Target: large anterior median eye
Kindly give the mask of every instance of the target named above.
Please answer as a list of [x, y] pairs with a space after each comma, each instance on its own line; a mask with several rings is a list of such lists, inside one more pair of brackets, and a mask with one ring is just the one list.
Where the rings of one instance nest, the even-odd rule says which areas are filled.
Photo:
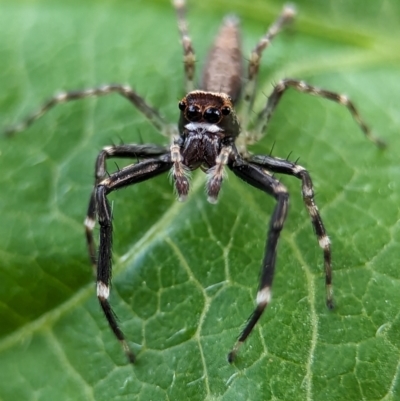
[[207, 109], [206, 109], [203, 116], [205, 121], [212, 124], [217, 123], [220, 121], [221, 116], [221, 112], [217, 108], [211, 107]]
[[188, 120], [194, 122], [199, 121], [202, 117], [201, 112], [199, 107], [195, 105], [191, 105], [187, 108], [186, 112], [186, 116]]

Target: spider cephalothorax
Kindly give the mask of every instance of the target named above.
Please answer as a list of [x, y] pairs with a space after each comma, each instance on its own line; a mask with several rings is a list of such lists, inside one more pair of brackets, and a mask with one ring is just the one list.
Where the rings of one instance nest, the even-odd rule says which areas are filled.
[[239, 125], [236, 114], [233, 109], [232, 99], [226, 93], [217, 93], [198, 90], [188, 93], [179, 103], [179, 108], [181, 112], [179, 123], [179, 130], [182, 134], [187, 123], [194, 123], [217, 124], [227, 135], [236, 136], [239, 134]]

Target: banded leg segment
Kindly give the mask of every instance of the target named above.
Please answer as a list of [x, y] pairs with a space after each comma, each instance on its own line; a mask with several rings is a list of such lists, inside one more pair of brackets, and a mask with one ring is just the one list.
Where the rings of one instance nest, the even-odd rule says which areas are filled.
[[96, 205], [95, 196], [96, 186], [106, 177], [106, 160], [110, 158], [116, 158], [147, 159], [162, 155], [168, 152], [168, 148], [162, 146], [150, 144], [143, 145], [126, 144], [122, 145], [118, 145], [105, 147], [99, 154], [96, 160], [95, 169], [95, 184], [90, 199], [87, 212], [87, 215], [84, 222], [87, 244], [90, 260], [95, 271], [97, 265], [96, 254], [96, 249], [93, 236], [93, 230], [95, 226], [96, 214]]
[[377, 146], [382, 148], [386, 146], [385, 142], [379, 138], [373, 135], [368, 125], [364, 121], [355, 105], [347, 96], [313, 86], [299, 80], [291, 79], [284, 79], [277, 84], [272, 92], [264, 109], [258, 114], [256, 122], [255, 131], [261, 136], [255, 140], [258, 141], [262, 136], [264, 131], [283, 94], [290, 88], [292, 88], [300, 92], [309, 94], [333, 101], [346, 107], [349, 111], [365, 136]]
[[250, 158], [250, 162], [256, 164], [273, 172], [294, 176], [302, 181], [302, 192], [303, 200], [309, 214], [313, 228], [318, 240], [319, 245], [323, 250], [325, 275], [326, 295], [326, 304], [329, 309], [333, 309], [334, 305], [333, 299], [332, 282], [331, 248], [329, 237], [328, 237], [320, 214], [314, 200], [314, 191], [312, 181], [308, 171], [301, 166], [287, 160], [261, 155], [255, 155]]
[[170, 137], [176, 134], [176, 129], [172, 126], [160, 115], [158, 111], [146, 103], [144, 99], [134, 91], [131, 87], [126, 85], [113, 84], [111, 85], [105, 85], [100, 87], [74, 91], [62, 92], [49, 99], [39, 110], [25, 119], [20, 123], [5, 130], [5, 134], [10, 136], [26, 129], [42, 116], [55, 106], [62, 103], [92, 97], [98, 97], [107, 95], [113, 93], [117, 93], [129, 100], [164, 136]]
[[185, 6], [186, 4], [185, 0], [173, 0], [173, 4], [175, 8], [177, 15], [177, 21], [182, 45], [183, 49], [183, 53], [185, 80], [185, 86], [186, 92], [190, 92], [194, 90], [194, 86], [195, 64], [196, 61], [195, 54], [190, 36], [188, 30], [188, 26], [186, 18], [186, 10]]
[[261, 58], [264, 51], [270, 44], [273, 39], [282, 29], [286, 25], [292, 22], [296, 14], [295, 6], [288, 4], [284, 6], [284, 7], [279, 17], [270, 27], [264, 36], [259, 41], [251, 53], [248, 68], [248, 81], [245, 87], [244, 94], [244, 98], [249, 104], [249, 108], [251, 108], [253, 103], [256, 89], [256, 83], [260, 65]]
[[135, 356], [129, 347], [122, 331], [118, 325], [117, 320], [108, 300], [110, 292], [110, 284], [112, 269], [112, 214], [110, 205], [107, 199], [108, 194], [117, 189], [141, 182], [156, 176], [169, 170], [172, 165], [168, 156], [164, 158], [146, 160], [134, 165], [129, 166], [113, 174], [99, 183], [95, 190], [95, 207], [97, 211], [99, 226], [100, 224], [100, 239], [97, 268], [97, 296], [107, 320], [114, 334], [121, 344], [130, 362], [135, 362]]
[[287, 215], [289, 196], [285, 187], [277, 180], [263, 171], [260, 167], [240, 161], [228, 166], [239, 177], [249, 184], [263, 191], [272, 196], [276, 199], [277, 203], [270, 221], [264, 257], [261, 270], [260, 281], [259, 287], [256, 299], [256, 306], [246, 325], [233, 348], [228, 355], [228, 360], [231, 364], [235, 358], [239, 348], [247, 338], [252, 331], [271, 299], [271, 287], [273, 280], [275, 268], [277, 251], [277, 245], [282, 228]]

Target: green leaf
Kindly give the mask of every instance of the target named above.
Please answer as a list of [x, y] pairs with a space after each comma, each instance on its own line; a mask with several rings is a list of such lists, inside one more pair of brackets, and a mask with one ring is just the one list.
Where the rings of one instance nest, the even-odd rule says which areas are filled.
[[[252, 150], [268, 154], [274, 144], [273, 155], [296, 159], [311, 172], [317, 195], [317, 203], [333, 244], [335, 310], [325, 309], [323, 259], [300, 195], [300, 181], [286, 176], [281, 179], [291, 192], [290, 213], [280, 241], [272, 302], [232, 366], [225, 358], [253, 307], [268, 223], [275, 201], [230, 175], [217, 206], [205, 202], [203, 173], [194, 174], [191, 194], [186, 204], [177, 203], [166, 175], [112, 195], [115, 227], [112, 303], [129, 342], [139, 357], [135, 367], [128, 364], [98, 305], [83, 234], [83, 221], [93, 180], [94, 161], [101, 147], [118, 141], [163, 143], [163, 139], [139, 112], [118, 96], [74, 102], [57, 107], [24, 132], [13, 138], [0, 138], [0, 400], [334, 400], [399, 400], [400, 304], [398, 257], [400, 234], [399, 126], [400, 80], [398, 44], [400, 4], [394, 0], [305, 2], [297, 1], [299, 15], [295, 26], [276, 38], [263, 59], [257, 107], [262, 107], [274, 81], [290, 76], [350, 96], [376, 134], [388, 142], [388, 149], [380, 151], [364, 138], [345, 107], [293, 91], [286, 94], [271, 122], [267, 136]], [[112, 82], [129, 83], [172, 122], [177, 119], [177, 100], [183, 96], [182, 60], [173, 8], [165, 1], [68, 2], [3, 0], [0, 14], [1, 126], [13, 124], [31, 112], [57, 90], [85, 88]], [[247, 54], [280, 10], [280, 1], [206, 1], [189, 3], [190, 30], [199, 61], [203, 59], [224, 13], [235, 12], [243, 18], [243, 44]]]

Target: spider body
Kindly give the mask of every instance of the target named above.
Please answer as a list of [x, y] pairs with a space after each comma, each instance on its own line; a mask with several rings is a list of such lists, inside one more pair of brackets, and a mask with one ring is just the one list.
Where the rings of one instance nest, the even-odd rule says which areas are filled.
[[[256, 45], [251, 54], [246, 75], [243, 69], [238, 20], [230, 16], [225, 19], [208, 56], [199, 90], [194, 89], [195, 56], [188, 30], [185, 15], [185, 4], [183, 0], [175, 0], [174, 5], [177, 12], [178, 25], [183, 49], [186, 86], [186, 94], [178, 104], [180, 114], [177, 126], [171, 126], [163, 117], [128, 85], [108, 85], [80, 91], [63, 92], [53, 97], [34, 114], [25, 119], [22, 123], [8, 130], [9, 135], [26, 128], [56, 104], [67, 101], [116, 93], [126, 98], [164, 135], [171, 139], [169, 147], [152, 144], [125, 144], [105, 147], [98, 155], [95, 166], [95, 180], [84, 224], [89, 254], [97, 277], [97, 296], [109, 325], [122, 346], [129, 360], [134, 363], [135, 358], [120, 328], [109, 302], [112, 265], [112, 212], [107, 196], [114, 191], [152, 178], [163, 173], [170, 171], [179, 200], [185, 201], [190, 189], [189, 172], [200, 167], [207, 175], [206, 189], [208, 201], [213, 203], [217, 201], [223, 180], [226, 167], [245, 182], [273, 197], [277, 201], [268, 226], [264, 258], [262, 262], [255, 308], [228, 357], [229, 362], [233, 361], [241, 344], [247, 339], [271, 299], [271, 287], [274, 275], [279, 237], [287, 215], [289, 196], [286, 189], [272, 174], [277, 173], [293, 176], [301, 181], [303, 199], [319, 244], [323, 251], [327, 307], [333, 308], [331, 253], [330, 242], [314, 199], [314, 192], [311, 177], [305, 168], [288, 160], [265, 155], [252, 155], [245, 146], [259, 140], [282, 96], [289, 88], [333, 101], [347, 107], [366, 136], [378, 145], [384, 144], [373, 136], [352, 102], [345, 96], [323, 89], [318, 88], [296, 79], [283, 79], [274, 88], [263, 109], [256, 114], [250, 131], [244, 117], [241, 128], [234, 106], [241, 98], [250, 114], [255, 96], [256, 82], [262, 54], [279, 31], [293, 19], [295, 12], [292, 6], [285, 6], [282, 13]], [[136, 162], [107, 176], [106, 163], [108, 158], [131, 158]], [[100, 227], [98, 252], [92, 235], [96, 220]]]

